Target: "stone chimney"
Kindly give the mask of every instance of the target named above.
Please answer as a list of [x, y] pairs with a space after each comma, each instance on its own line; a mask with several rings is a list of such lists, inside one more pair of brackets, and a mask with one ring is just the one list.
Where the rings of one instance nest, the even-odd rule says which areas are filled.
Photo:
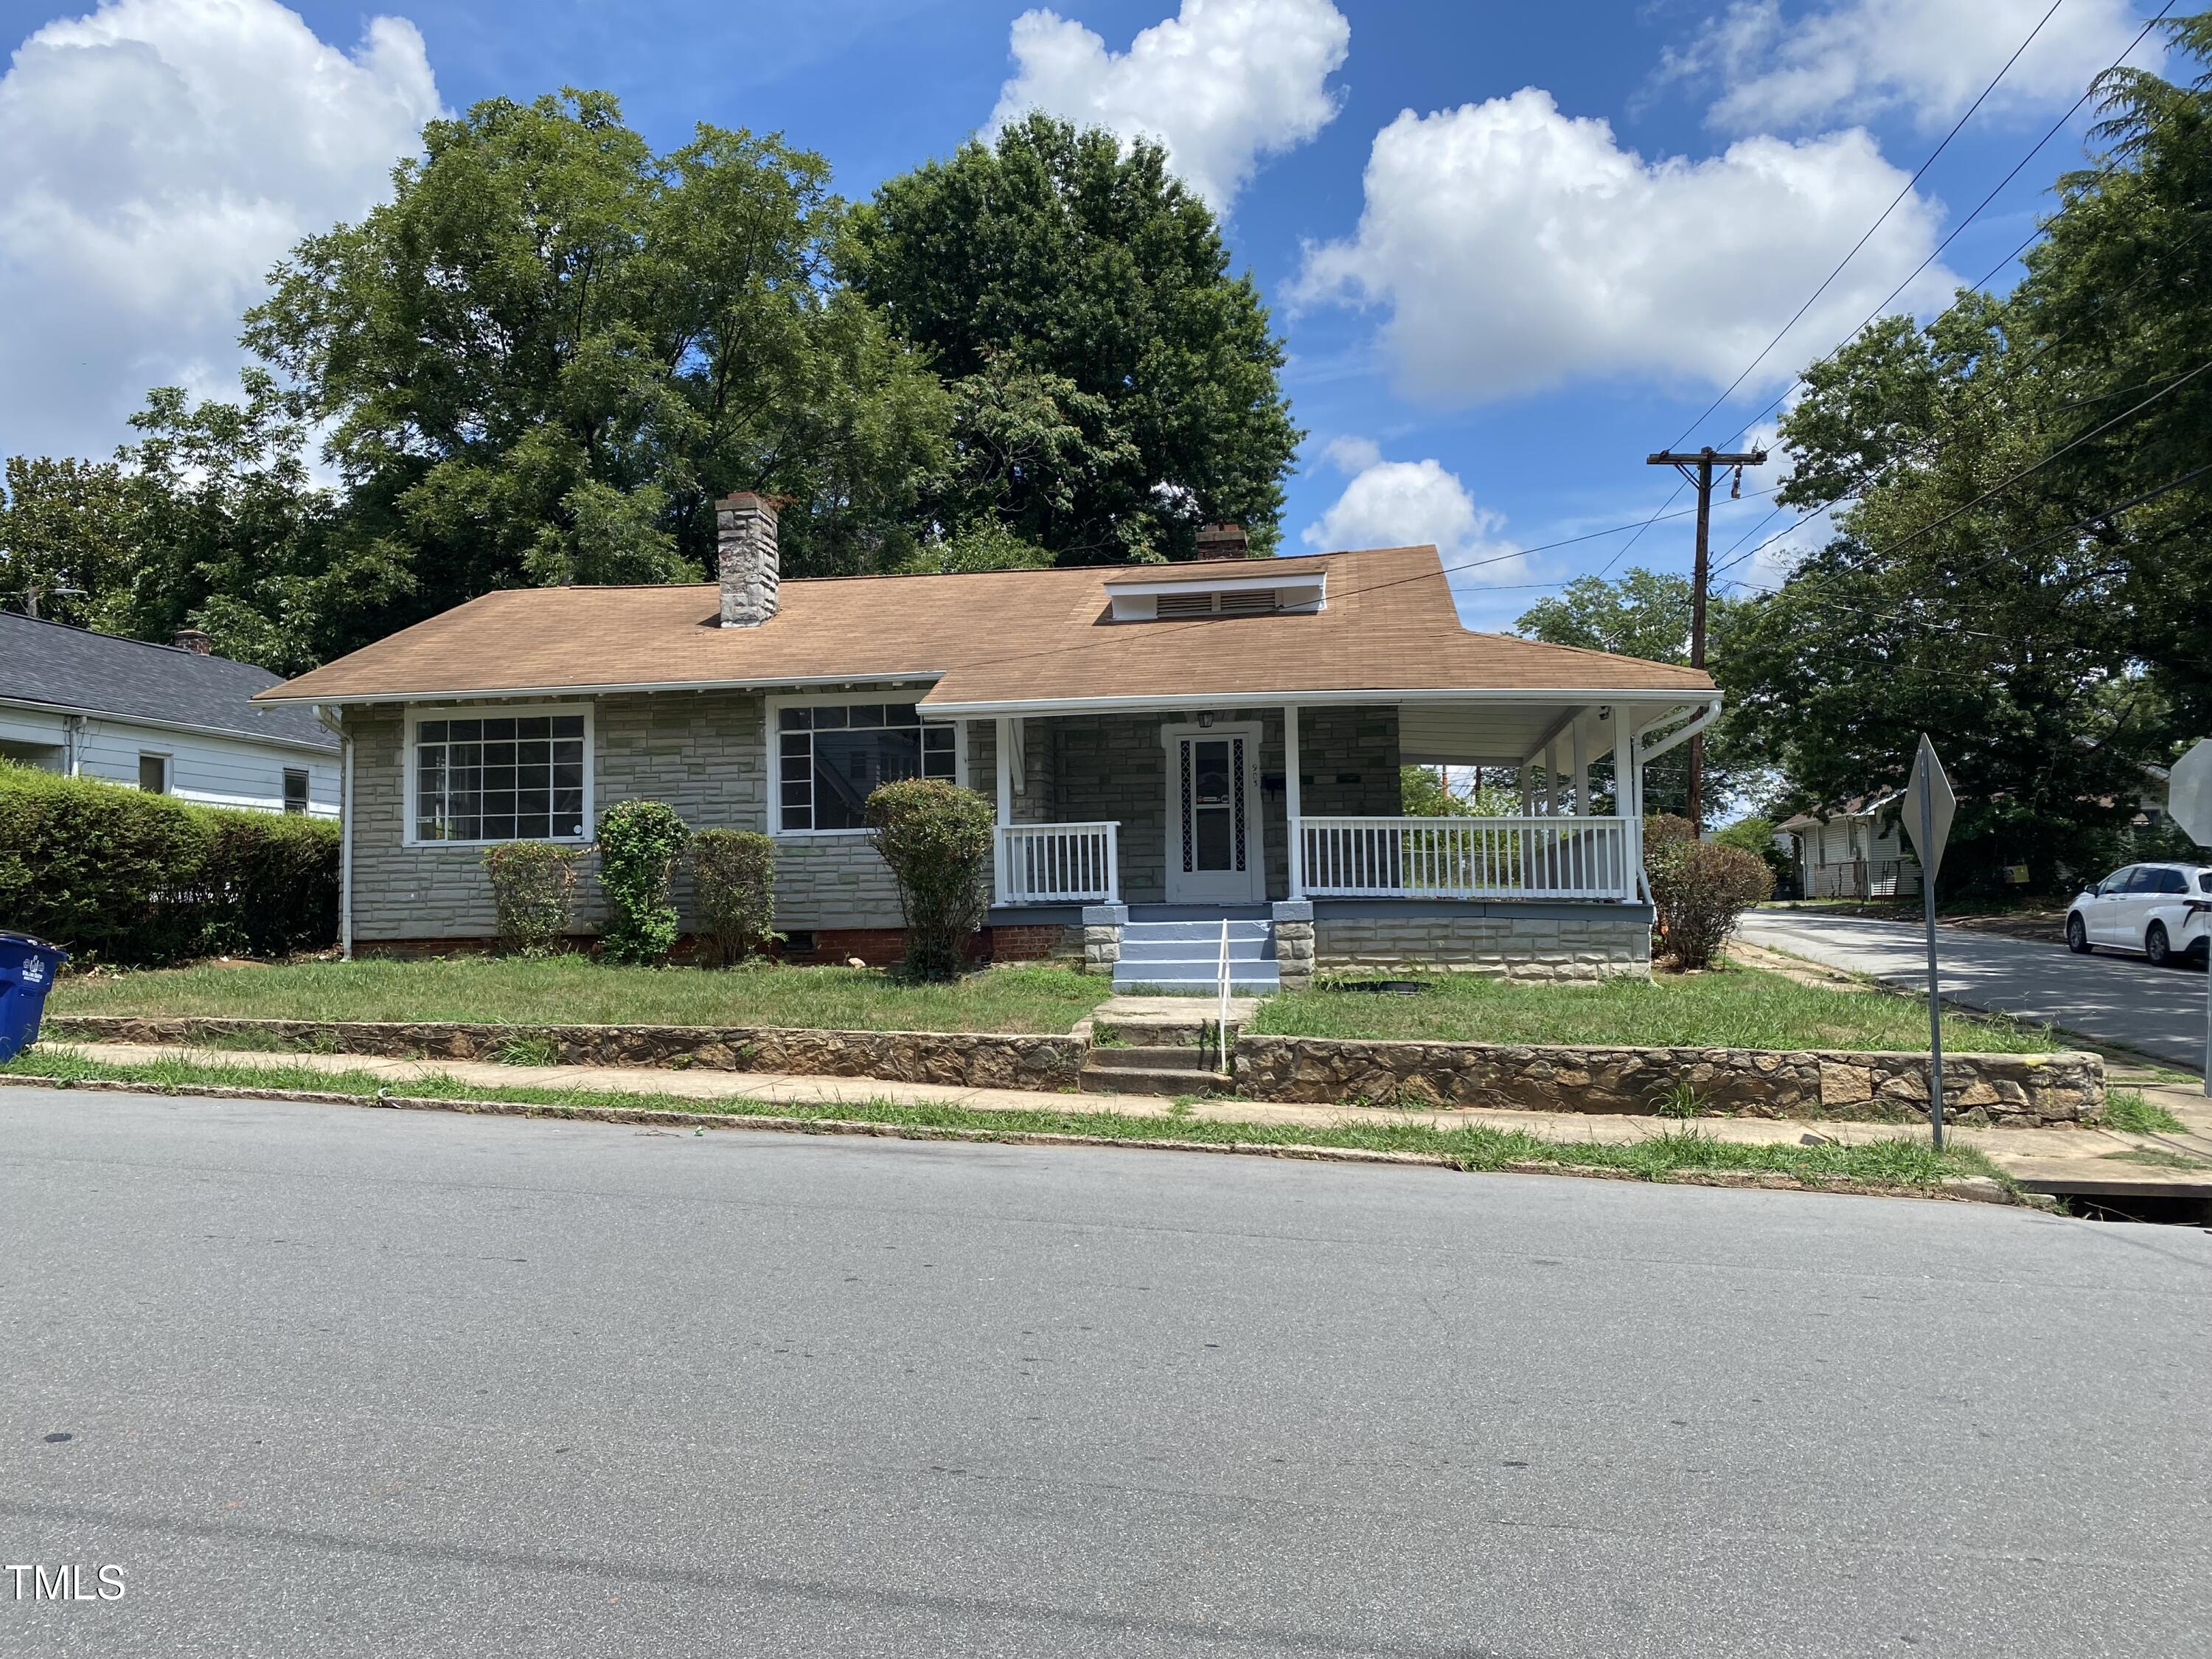
[[1201, 559], [1238, 558], [1248, 556], [1249, 546], [1246, 529], [1240, 525], [1220, 524], [1202, 526], [1197, 532], [1196, 542], [1197, 556]]
[[210, 636], [202, 629], [193, 627], [185, 627], [176, 630], [172, 637], [174, 647], [201, 655], [211, 655], [212, 644]]
[[742, 491], [716, 501], [720, 623], [723, 628], [759, 626], [775, 615], [778, 608], [780, 580], [776, 499]]

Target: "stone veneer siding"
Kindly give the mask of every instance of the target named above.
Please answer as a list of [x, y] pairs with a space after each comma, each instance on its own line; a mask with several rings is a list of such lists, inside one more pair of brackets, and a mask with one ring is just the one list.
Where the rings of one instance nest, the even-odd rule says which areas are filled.
[[[751, 693], [707, 692], [549, 700], [592, 709], [595, 814], [625, 799], [666, 800], [693, 827], [764, 828], [767, 808], [763, 698]], [[348, 709], [345, 726], [355, 739], [353, 921], [356, 942], [489, 938], [495, 921], [480, 847], [406, 846], [402, 711], [380, 706]], [[895, 929], [902, 924], [896, 889], [889, 871], [860, 835], [777, 838], [777, 925], [786, 929]], [[596, 933], [605, 921], [594, 853], [586, 853], [576, 904], [579, 927]], [[692, 921], [689, 878], [679, 872], [675, 897], [685, 928]], [[453, 712], [494, 712], [517, 701], [441, 707]]]
[[1315, 965], [1322, 970], [1441, 969], [1511, 980], [1592, 980], [1620, 975], [1649, 975], [1651, 910], [1643, 904], [1529, 902], [1457, 903], [1316, 901], [1312, 951]]

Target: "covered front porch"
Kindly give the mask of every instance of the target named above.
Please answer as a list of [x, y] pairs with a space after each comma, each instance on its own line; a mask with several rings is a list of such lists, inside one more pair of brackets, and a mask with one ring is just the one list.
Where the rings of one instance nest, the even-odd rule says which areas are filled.
[[[1532, 694], [1377, 695], [1200, 708], [1166, 702], [995, 713], [969, 726], [969, 778], [996, 799], [992, 922], [1082, 925], [1095, 963], [1121, 929], [1206, 918], [1258, 923], [1274, 957], [1300, 967], [1419, 965], [1519, 972], [1640, 971], [1648, 962], [1649, 907], [1642, 848], [1642, 767], [1708, 722], [1718, 705], [1707, 698]], [[1405, 765], [1479, 767], [1516, 779], [1522, 810], [1506, 817], [1407, 817], [1399, 769]]]
[[[994, 905], [1005, 908], [1115, 903], [1234, 906], [1330, 899], [1636, 902], [1642, 899], [1642, 766], [1704, 726], [1715, 705], [1622, 701], [1592, 704], [1425, 698], [1419, 702], [1182, 709], [1104, 708], [1045, 715], [998, 714], [970, 738], [970, 779], [996, 793]], [[1400, 769], [1407, 765], [1474, 767], [1515, 775], [1523, 811], [1508, 817], [1407, 817], [1401, 810]]]

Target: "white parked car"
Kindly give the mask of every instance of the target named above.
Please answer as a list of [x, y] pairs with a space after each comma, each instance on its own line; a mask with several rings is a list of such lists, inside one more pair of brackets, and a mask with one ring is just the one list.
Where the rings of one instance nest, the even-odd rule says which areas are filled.
[[2176, 863], [2148, 863], [2123, 867], [2075, 898], [2067, 914], [2066, 937], [2069, 950], [2084, 954], [2099, 946], [2138, 952], [2160, 967], [2181, 956], [2202, 963], [2212, 948], [2212, 866]]

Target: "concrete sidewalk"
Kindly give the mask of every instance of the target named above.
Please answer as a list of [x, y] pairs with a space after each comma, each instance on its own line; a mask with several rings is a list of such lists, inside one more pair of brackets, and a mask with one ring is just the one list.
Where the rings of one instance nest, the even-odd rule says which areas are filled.
[[[771, 1073], [677, 1071], [657, 1067], [526, 1066], [483, 1061], [403, 1060], [356, 1055], [190, 1048], [169, 1045], [85, 1044], [70, 1047], [88, 1057], [128, 1066], [185, 1058], [208, 1064], [258, 1067], [292, 1066], [328, 1073], [368, 1073], [388, 1080], [395, 1093], [427, 1077], [441, 1077], [486, 1088], [530, 1086], [665, 1096], [673, 1100], [744, 1099], [776, 1104], [939, 1103], [982, 1111], [1085, 1112], [1139, 1117], [1164, 1115], [1177, 1107], [1170, 1097], [1032, 1091]], [[1620, 1145], [1691, 1126], [1718, 1140], [1746, 1145], [1801, 1143], [1808, 1133], [1849, 1146], [1913, 1133], [1908, 1126], [1887, 1123], [1716, 1117], [1685, 1121], [1659, 1117], [1467, 1109], [1419, 1111], [1288, 1104], [1206, 1097], [1187, 1101], [1182, 1115], [1210, 1121], [1320, 1127], [1376, 1119], [1443, 1127], [1469, 1124], [1530, 1133], [1556, 1142]], [[2212, 1182], [2212, 1114], [2181, 1112], [2189, 1131], [2182, 1134], [2137, 1135], [2105, 1129], [1953, 1129], [1954, 1142], [1984, 1152], [2006, 1169], [2048, 1179], [2054, 1165], [2094, 1170], [2100, 1178], [2171, 1184], [2179, 1172], [2111, 1158], [2112, 1153], [2146, 1150], [2207, 1160], [2203, 1178]], [[2160, 1098], [2171, 1109], [2186, 1107], [2184, 1091], [2171, 1090]]]

